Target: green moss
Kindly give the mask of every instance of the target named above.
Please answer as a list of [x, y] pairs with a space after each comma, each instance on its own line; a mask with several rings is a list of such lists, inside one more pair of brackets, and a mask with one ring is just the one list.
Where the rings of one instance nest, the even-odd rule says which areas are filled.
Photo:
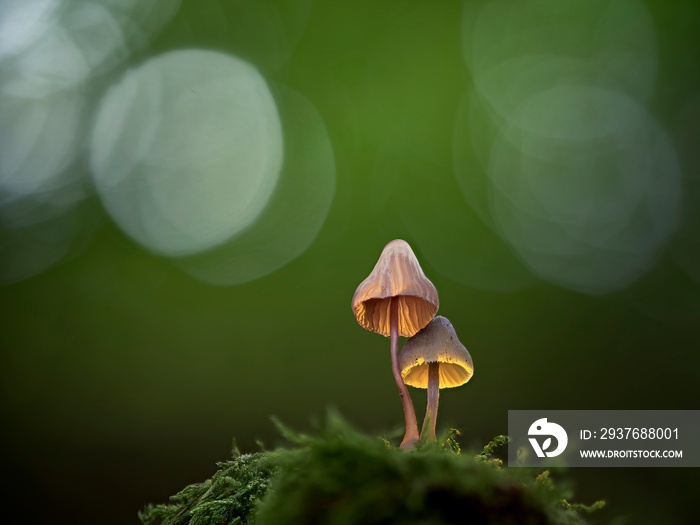
[[260, 500], [268, 490], [273, 477], [279, 468], [280, 460], [280, 452], [264, 452], [241, 455], [235, 447], [232, 460], [218, 463], [219, 470], [208, 480], [203, 483], [189, 485], [177, 494], [170, 498], [171, 504], [149, 505], [138, 515], [144, 525], [204, 525], [223, 524], [238, 525], [253, 523], [252, 516]]
[[602, 501], [589, 506], [569, 503], [572, 494], [559, 483], [554, 483], [547, 471], [534, 475], [532, 469], [502, 469], [501, 461], [495, 456], [508, 438], [499, 435], [478, 454], [460, 451], [456, 432], [449, 433], [435, 444], [424, 444], [410, 452], [400, 451], [385, 439], [368, 437], [352, 429], [337, 416], [331, 416], [325, 428], [313, 436], [294, 433], [280, 426], [281, 431], [293, 446], [274, 451], [245, 455], [234, 453], [233, 459], [219, 464], [219, 470], [207, 482], [189, 486], [171, 498], [171, 503], [147, 507], [139, 515], [144, 525], [217, 524], [245, 524], [270, 525], [295, 523], [333, 525], [376, 524], [530, 524], [575, 525], [585, 523], [584, 515], [602, 506]]

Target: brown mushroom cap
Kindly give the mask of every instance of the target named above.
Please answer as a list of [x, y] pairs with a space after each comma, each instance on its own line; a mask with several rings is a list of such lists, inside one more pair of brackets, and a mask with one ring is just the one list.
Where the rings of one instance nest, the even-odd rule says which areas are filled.
[[352, 300], [352, 308], [358, 323], [368, 330], [386, 336], [390, 336], [390, 310], [391, 298], [397, 298], [399, 302], [399, 336], [411, 337], [428, 324], [435, 315], [440, 305], [436, 288], [425, 276], [411, 248], [405, 241], [398, 239], [388, 243], [383, 250], [372, 272], [357, 288]]
[[404, 382], [408, 385], [418, 388], [427, 388], [429, 363], [439, 362], [439, 388], [448, 388], [460, 386], [469, 381], [473, 374], [473, 365], [471, 357], [465, 346], [460, 342], [452, 325], [449, 320], [441, 316], [436, 316], [427, 326], [406, 342], [399, 354], [399, 364]]

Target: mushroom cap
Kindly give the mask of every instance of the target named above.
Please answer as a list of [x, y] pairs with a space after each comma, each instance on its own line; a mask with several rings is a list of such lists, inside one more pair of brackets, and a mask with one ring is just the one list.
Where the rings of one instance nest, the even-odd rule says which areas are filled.
[[471, 356], [465, 346], [460, 342], [452, 325], [449, 320], [441, 316], [436, 316], [428, 325], [409, 340], [403, 347], [399, 353], [399, 364], [404, 382], [408, 385], [418, 388], [427, 388], [429, 363], [440, 363], [439, 372], [439, 388], [448, 388], [460, 386], [469, 381], [473, 374], [473, 364]]
[[390, 336], [390, 306], [392, 297], [399, 300], [399, 335], [405, 337], [413, 336], [430, 322], [439, 308], [439, 301], [436, 288], [425, 276], [411, 248], [405, 241], [398, 239], [390, 242], [386, 245], [370, 275], [357, 287], [352, 300], [352, 308], [358, 323], [366, 329], [386, 336]]

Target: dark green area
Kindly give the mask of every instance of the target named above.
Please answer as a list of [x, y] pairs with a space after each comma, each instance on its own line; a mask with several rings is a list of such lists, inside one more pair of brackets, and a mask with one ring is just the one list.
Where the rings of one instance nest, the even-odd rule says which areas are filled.
[[219, 470], [208, 481], [190, 485], [171, 498], [170, 504], [150, 505], [139, 514], [144, 525], [242, 525], [246, 524], [267, 525], [297, 523], [326, 525], [435, 524], [528, 524], [573, 525], [586, 523], [585, 515], [604, 506], [603, 500], [587, 505], [570, 503], [571, 491], [566, 483], [554, 482], [548, 470], [536, 473], [531, 469], [506, 469], [497, 455], [500, 447], [508, 441], [505, 436], [497, 436], [478, 454], [460, 451], [456, 430], [449, 431], [437, 444], [422, 444], [414, 451], [406, 452], [395, 448], [387, 438], [372, 438], [354, 430], [338, 416], [331, 414], [327, 426], [313, 435], [294, 433], [279, 425], [292, 447], [241, 455], [235, 447], [232, 460], [218, 463]]

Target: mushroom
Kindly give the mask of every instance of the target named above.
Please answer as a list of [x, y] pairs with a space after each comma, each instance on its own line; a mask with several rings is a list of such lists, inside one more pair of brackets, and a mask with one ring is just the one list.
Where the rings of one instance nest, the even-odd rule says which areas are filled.
[[418, 388], [427, 388], [427, 407], [420, 437], [432, 441], [436, 440], [436, 422], [438, 410], [439, 389], [461, 386], [470, 380], [474, 370], [471, 356], [465, 346], [460, 342], [450, 321], [443, 316], [436, 316], [429, 324], [409, 340], [403, 347], [399, 356], [399, 361], [402, 378], [406, 384]]
[[359, 324], [368, 330], [391, 338], [391, 355], [392, 371], [402, 401], [406, 425], [405, 434], [400, 446], [404, 449], [411, 449], [420, 438], [415, 412], [408, 390], [402, 378], [398, 362], [398, 336], [411, 337], [428, 324], [435, 315], [439, 306], [438, 294], [434, 286], [425, 276], [411, 248], [405, 241], [398, 239], [388, 243], [383, 250], [372, 272], [357, 288], [352, 300], [352, 309]]

